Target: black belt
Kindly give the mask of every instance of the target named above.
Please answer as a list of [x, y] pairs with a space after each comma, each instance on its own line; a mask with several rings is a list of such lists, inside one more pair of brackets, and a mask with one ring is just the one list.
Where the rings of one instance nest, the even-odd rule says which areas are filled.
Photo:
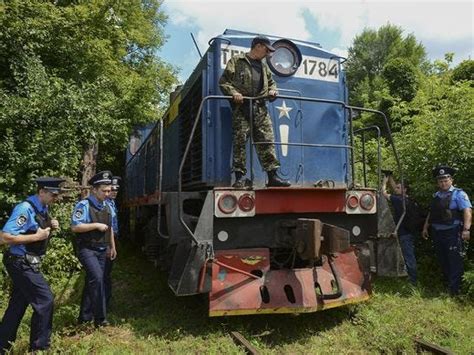
[[13, 254], [8, 251], [7, 250], [4, 254], [4, 258], [8, 259], [12, 259], [16, 260], [19, 259], [24, 260], [25, 258], [25, 256], [23, 255], [17, 255]]
[[44, 255], [27, 254], [23, 255], [17, 255], [13, 254], [8, 251], [4, 254], [4, 259], [3, 261], [6, 266], [7, 262], [19, 260], [28, 265], [32, 268], [33, 271], [38, 272], [40, 271], [41, 266]]

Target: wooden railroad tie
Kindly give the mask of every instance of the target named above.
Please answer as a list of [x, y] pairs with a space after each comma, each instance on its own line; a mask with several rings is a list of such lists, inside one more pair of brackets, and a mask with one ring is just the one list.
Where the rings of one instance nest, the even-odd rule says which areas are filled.
[[250, 343], [243, 335], [236, 331], [233, 331], [230, 333], [233, 340], [237, 345], [242, 346], [243, 346], [247, 354], [254, 355], [258, 355], [260, 354], [257, 349], [250, 344]]

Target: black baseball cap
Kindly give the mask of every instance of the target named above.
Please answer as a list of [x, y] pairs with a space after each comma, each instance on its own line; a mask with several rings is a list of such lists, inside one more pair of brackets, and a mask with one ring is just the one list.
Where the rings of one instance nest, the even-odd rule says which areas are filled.
[[275, 50], [275, 49], [271, 44], [270, 40], [265, 36], [256, 36], [252, 41], [252, 46], [251, 44], [252, 49], [256, 44], [262, 44], [266, 46], [269, 51], [274, 52]]

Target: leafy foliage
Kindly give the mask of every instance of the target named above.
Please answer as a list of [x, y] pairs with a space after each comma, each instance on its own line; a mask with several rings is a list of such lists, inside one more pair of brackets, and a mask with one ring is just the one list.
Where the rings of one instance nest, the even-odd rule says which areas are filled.
[[[472, 158], [472, 147], [474, 143], [474, 75], [474, 60], [465, 60], [455, 68], [451, 68], [455, 53], [446, 53], [444, 60], [437, 60], [432, 63], [426, 62], [423, 45], [417, 42], [413, 35], [402, 38], [403, 29], [387, 24], [376, 31], [368, 29], [355, 37], [346, 66], [348, 80], [351, 88], [350, 100], [353, 104], [380, 110], [388, 116], [390, 126], [401, 163], [405, 178], [411, 182], [412, 194], [418, 201], [427, 206], [435, 189], [431, 175], [432, 168], [440, 163], [452, 165], [458, 169], [454, 183], [463, 188], [472, 199], [474, 192], [473, 181], [474, 162]], [[390, 139], [379, 116], [363, 113], [353, 126], [357, 129], [371, 125], [381, 126], [383, 136], [381, 148], [383, 167], [397, 172], [396, 160], [389, 145]], [[367, 133], [365, 146], [367, 182], [369, 186], [377, 187], [377, 143], [373, 135]], [[361, 140], [355, 140], [356, 181], [360, 183], [363, 178], [361, 148]], [[465, 289], [471, 295], [474, 291], [473, 262], [466, 262]]]
[[404, 170], [412, 182], [412, 187], [419, 197], [426, 201], [431, 195], [433, 191], [431, 172], [432, 168], [441, 163], [450, 165], [457, 168], [458, 172], [455, 178], [456, 182], [465, 189], [471, 197], [474, 191], [472, 186], [474, 167], [474, 163], [472, 159], [472, 147], [474, 143], [474, 123], [472, 119], [474, 112], [474, 95], [473, 88], [467, 83], [452, 85], [444, 85], [431, 78], [431, 84], [424, 89], [431, 91], [429, 96], [425, 90], [419, 94], [414, 103], [420, 108], [419, 112], [411, 117], [404, 116], [399, 119], [411, 122], [404, 126], [395, 136], [397, 146], [403, 159]]
[[115, 155], [125, 147], [130, 130], [135, 124], [155, 120], [159, 112], [158, 106], [166, 100], [170, 87], [175, 82], [174, 69], [160, 61], [154, 53], [164, 42], [163, 29], [166, 17], [160, 10], [160, 1], [129, 1], [113, 2], [102, 0], [92, 2], [12, 0], [0, 5], [0, 131], [3, 138], [0, 144], [0, 157], [5, 173], [0, 179], [0, 199], [5, 210], [30, 190], [32, 178], [39, 175], [63, 175], [75, 177], [79, 170], [83, 148], [92, 141], [100, 143], [104, 156]]
[[455, 81], [463, 81], [461, 80], [471, 81], [471, 84], [474, 85], [474, 60], [469, 59], [462, 62], [453, 70], [452, 76], [452, 80]]
[[422, 44], [417, 42], [415, 36], [410, 34], [403, 38], [403, 30], [399, 27], [389, 24], [379, 28], [378, 30], [366, 29], [360, 34], [355, 37], [353, 44], [349, 49], [349, 53], [346, 68], [347, 76], [351, 91], [350, 99], [353, 104], [361, 106], [378, 107], [370, 105], [377, 96], [379, 91], [383, 91], [385, 85], [384, 81], [378, 80], [387, 64], [392, 61], [391, 67], [400, 67], [402, 63], [394, 61], [396, 59], [401, 61], [405, 67], [414, 68], [420, 67], [425, 61], [425, 50]]
[[[99, 167], [119, 159], [127, 142], [132, 127], [137, 124], [154, 121], [161, 115], [161, 109], [175, 80], [175, 69], [158, 58], [155, 53], [165, 41], [164, 28], [166, 17], [160, 8], [160, 0], [89, 1], [61, 0], [57, 1], [11, 0], [0, 2], [0, 137], [0, 160], [3, 164], [0, 179], [0, 223], [4, 221], [12, 206], [34, 190], [33, 179], [38, 176], [65, 176], [76, 178], [80, 170], [83, 151], [91, 142], [99, 142], [101, 151]], [[68, 228], [72, 204], [66, 203], [54, 207], [52, 215], [60, 219], [62, 230], [54, 236], [43, 268], [52, 280], [65, 277], [79, 267], [68, 242], [71, 234]]]
[[383, 78], [385, 79], [388, 85], [391, 96], [398, 97], [405, 101], [410, 101], [416, 96], [418, 85], [416, 71], [415, 67], [411, 63], [404, 59], [400, 58], [396, 58], [389, 61], [384, 67], [382, 73]]

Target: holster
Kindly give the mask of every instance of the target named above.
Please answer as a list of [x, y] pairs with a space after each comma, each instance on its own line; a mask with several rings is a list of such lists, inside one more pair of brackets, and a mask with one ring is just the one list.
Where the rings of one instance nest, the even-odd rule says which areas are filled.
[[37, 255], [26, 253], [24, 259], [25, 263], [29, 266], [30, 266], [33, 271], [38, 273], [40, 271], [42, 263], [42, 257]]

